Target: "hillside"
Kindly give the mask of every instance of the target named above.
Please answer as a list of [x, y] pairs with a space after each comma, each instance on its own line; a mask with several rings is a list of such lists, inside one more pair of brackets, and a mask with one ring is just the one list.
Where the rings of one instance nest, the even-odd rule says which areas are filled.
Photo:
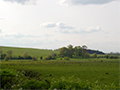
[[12, 50], [13, 55], [18, 56], [19, 55], [23, 55], [23, 54], [26, 50], [30, 56], [39, 56], [40, 58], [40, 56], [44, 57], [50, 55], [52, 53], [58, 53], [58, 51], [54, 51], [45, 49], [37, 49], [29, 48], [25, 48], [11, 47], [7, 47], [1, 46], [2, 48], [1, 47], [2, 51], [2, 54], [6, 54], [8, 50]]
[[87, 49], [87, 51], [89, 54], [93, 54], [94, 53], [104, 55], [105, 53], [101, 51], [95, 50]]

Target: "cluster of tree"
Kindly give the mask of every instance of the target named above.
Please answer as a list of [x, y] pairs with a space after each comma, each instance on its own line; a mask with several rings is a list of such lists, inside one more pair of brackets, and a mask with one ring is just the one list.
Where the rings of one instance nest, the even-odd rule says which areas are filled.
[[118, 52], [111, 52], [106, 54], [110, 55], [120, 55], [120, 53]]
[[106, 53], [105, 58], [110, 59], [117, 59], [120, 58], [116, 55], [111, 55], [107, 54]]
[[44, 60], [47, 60], [56, 59], [57, 54], [53, 53], [52, 54], [45, 57]]
[[83, 45], [82, 47], [80, 46], [75, 46], [74, 49], [72, 45], [68, 45], [68, 47], [63, 47], [59, 49], [59, 56], [62, 57], [67, 57], [65, 56], [72, 58], [72, 57], [76, 57], [89, 58], [89, 53], [88, 55], [86, 48], [87, 50], [87, 46]]
[[[26, 59], [33, 60], [37, 60], [37, 57], [33, 57], [29, 55], [27, 51], [24, 52], [22, 56], [18, 55], [20, 56], [13, 56], [12, 54], [12, 50], [8, 50], [7, 53], [8, 54], [2, 54], [2, 50], [1, 53], [0, 57], [1, 55], [0, 59], [2, 60], [5, 59], [3, 60], [8, 61], [10, 59]], [[42, 56], [39, 58], [42, 59]]]

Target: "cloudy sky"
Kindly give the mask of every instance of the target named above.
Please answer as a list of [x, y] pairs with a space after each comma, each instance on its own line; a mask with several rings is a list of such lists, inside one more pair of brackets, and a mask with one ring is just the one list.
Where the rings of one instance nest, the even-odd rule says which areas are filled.
[[120, 35], [119, 37], [120, 31], [120, 0], [0, 0], [0, 46], [7, 46], [24, 47], [28, 47], [44, 49], [56, 49], [71, 44], [74, 46], [82, 45], [86, 45], [89, 49], [93, 49], [98, 50], [105, 52], [112, 52], [110, 51], [116, 52], [120, 51]]

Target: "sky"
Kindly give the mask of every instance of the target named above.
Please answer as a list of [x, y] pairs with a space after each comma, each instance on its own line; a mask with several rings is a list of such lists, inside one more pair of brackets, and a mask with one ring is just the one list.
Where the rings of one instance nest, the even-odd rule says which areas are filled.
[[120, 0], [0, 0], [0, 46], [24, 47], [32, 48], [47, 49], [57, 49], [65, 46], [66, 48], [68, 45], [79, 46], [85, 45], [89, 48], [87, 49], [92, 49], [102, 51], [106, 53], [111, 52], [120, 52]]

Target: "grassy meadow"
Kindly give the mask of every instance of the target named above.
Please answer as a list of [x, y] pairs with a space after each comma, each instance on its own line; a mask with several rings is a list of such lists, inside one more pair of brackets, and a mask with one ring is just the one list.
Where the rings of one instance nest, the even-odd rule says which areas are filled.
[[46, 50], [48, 49], [44, 50], [46, 49], [37, 49], [29, 48], [25, 48], [11, 47], [7, 47], [1, 46], [2, 50], [2, 53], [6, 54], [8, 50], [12, 50], [12, 54], [15, 56], [17, 56], [21, 55], [19, 56], [23, 55], [23, 54], [26, 50], [30, 56], [41, 57], [39, 56], [45, 57], [51, 54], [52, 53], [58, 53], [58, 51]]
[[[0, 66], [2, 70], [7, 69], [15, 70], [18, 71], [23, 74], [27, 77], [31, 79], [39, 80], [45, 79], [49, 79], [50, 81], [54, 79], [55, 80], [61, 80], [61, 77], [63, 77], [66, 79], [70, 78], [68, 77], [73, 77], [78, 78], [83, 81], [86, 81], [92, 83], [98, 82], [99, 85], [100, 83], [100, 89], [105, 88], [105, 86], [110, 86], [110, 90], [111, 88], [111, 86], [116, 86], [114, 87], [120, 88], [120, 84], [119, 83], [120, 79], [119, 75], [120, 77], [120, 59], [115, 59], [97, 58], [90, 58], [86, 59], [80, 58], [70, 58], [70, 60], [61, 60], [57, 59], [53, 60], [39, 60], [35, 61], [31, 60], [15, 60], [3, 61], [5, 60], [0, 61]], [[54, 51], [48, 50], [43, 50], [31, 49], [19, 48], [15, 48], [3, 47], [2, 49], [3, 53], [6, 53], [8, 49], [12, 50], [14, 55], [20, 55], [25, 51], [29, 51], [27, 52], [31, 55], [42, 56], [46, 56], [52, 53]], [[57, 50], [56, 53], [58, 53]]]

